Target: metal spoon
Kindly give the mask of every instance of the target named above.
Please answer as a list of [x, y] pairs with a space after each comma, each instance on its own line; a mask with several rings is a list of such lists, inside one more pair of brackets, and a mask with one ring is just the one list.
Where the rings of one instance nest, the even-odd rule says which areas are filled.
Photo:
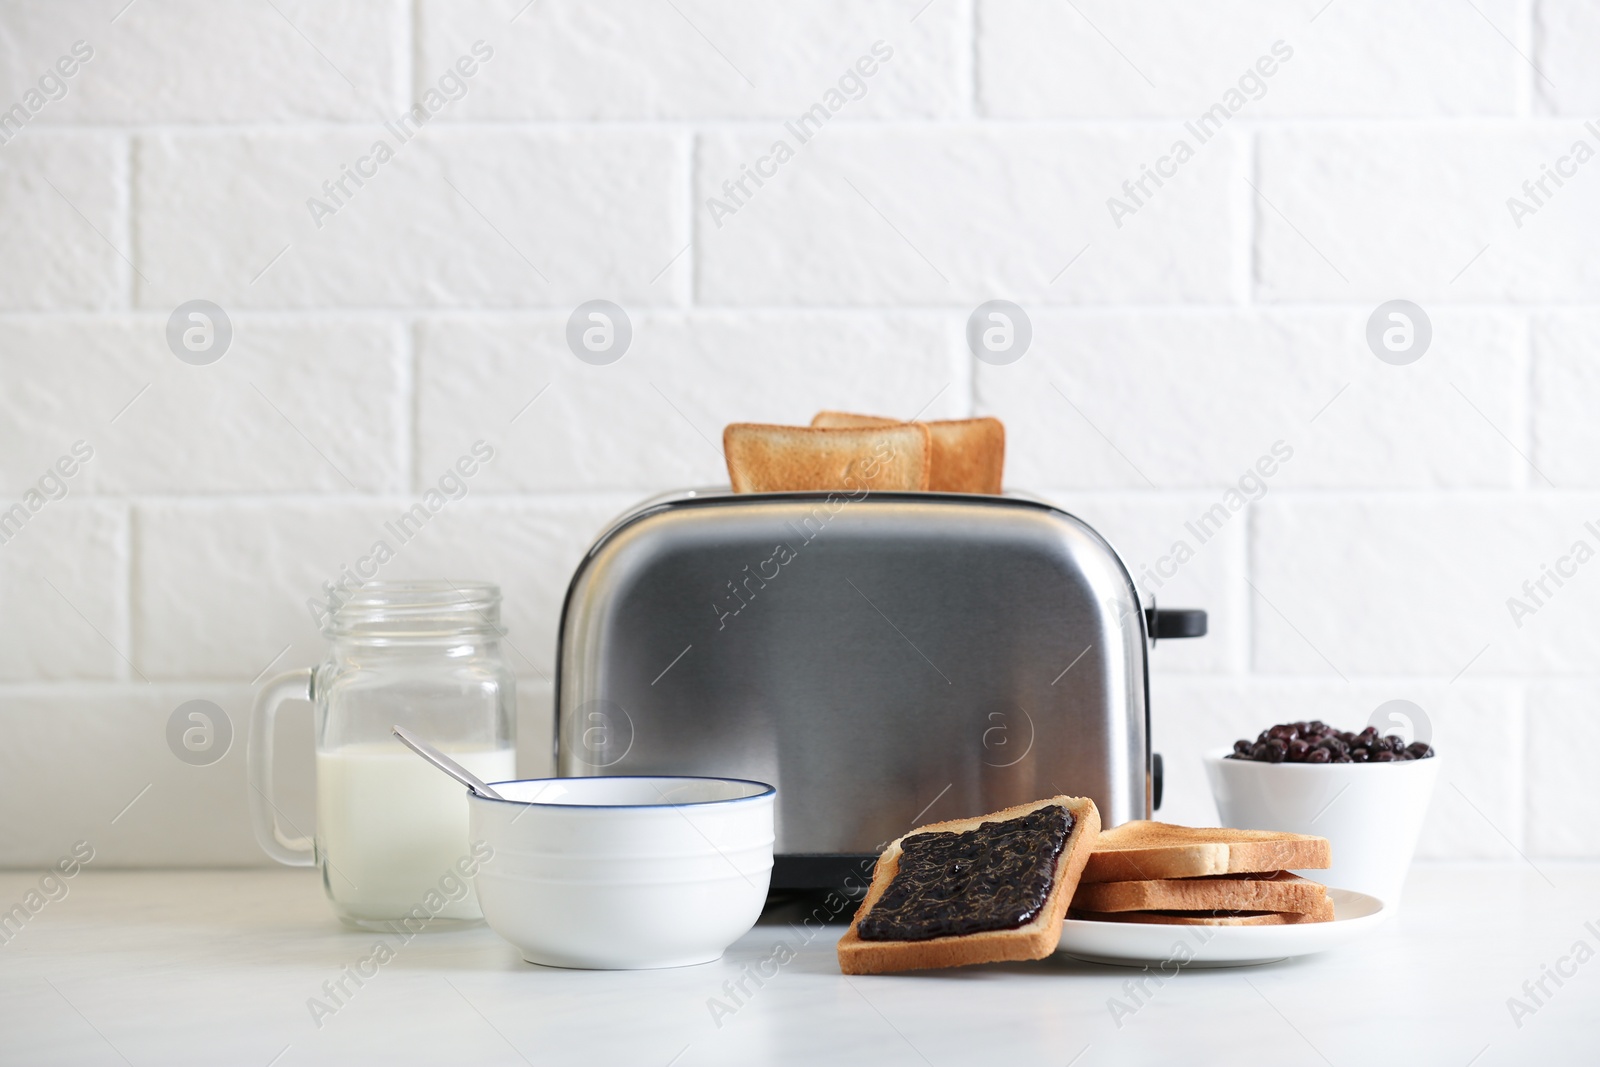
[[398, 725], [393, 725], [392, 732], [401, 742], [425, 759], [466, 786], [481, 797], [502, 800], [506, 799], [483, 781], [432, 745]]

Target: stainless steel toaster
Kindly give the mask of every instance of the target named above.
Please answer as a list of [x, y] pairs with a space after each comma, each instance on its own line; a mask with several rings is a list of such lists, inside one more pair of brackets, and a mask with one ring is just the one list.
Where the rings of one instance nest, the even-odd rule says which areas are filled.
[[564, 604], [557, 661], [555, 742], [558, 772], [563, 776], [662, 774], [751, 778], [777, 786], [775, 889], [828, 887], [914, 825], [987, 812], [1059, 792], [1093, 797], [1107, 826], [1149, 815], [1159, 803], [1160, 764], [1150, 751], [1147, 652], [1157, 637], [1202, 636], [1205, 612], [1145, 609], [1126, 567], [1106, 540], [1078, 518], [1030, 497], [881, 492], [740, 494], [703, 490], [657, 497], [624, 514], [599, 537], [576, 570]]

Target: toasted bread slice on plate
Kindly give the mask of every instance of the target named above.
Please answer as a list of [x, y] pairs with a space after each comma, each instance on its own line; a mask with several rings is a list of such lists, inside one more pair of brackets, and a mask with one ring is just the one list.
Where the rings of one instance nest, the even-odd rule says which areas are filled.
[[1106, 912], [1085, 911], [1074, 907], [1071, 912], [1071, 918], [1095, 921], [1166, 925], [1215, 926], [1270, 926], [1308, 923], [1331, 922], [1335, 917], [1333, 903], [1325, 898], [1315, 909], [1305, 912], [1283, 911], [1254, 911], [1212, 910], [1206, 911], [1160, 910]]
[[[1001, 492], [1005, 450], [1005, 431], [1002, 421], [990, 417], [956, 420], [937, 420], [923, 423], [931, 432], [932, 462], [929, 490], [939, 492], [997, 494]], [[817, 428], [844, 428], [900, 425], [899, 421], [875, 416], [823, 410], [815, 416], [811, 425]]]
[[1075, 912], [1200, 911], [1314, 913], [1327, 907], [1327, 896], [1325, 886], [1283, 870], [1275, 873], [1209, 876], [1195, 878], [1089, 883], [1081, 883], [1071, 904]]
[[[841, 970], [847, 974], [868, 974], [1046, 957], [1057, 949], [1067, 908], [1099, 830], [1099, 814], [1091, 799], [1057, 796], [973, 818], [922, 826], [890, 844], [878, 859], [871, 884], [837, 950]], [[1039, 834], [1059, 834], [1063, 812], [1071, 822], [1063, 844], [1053, 857], [1035, 848], [988, 847], [998, 842], [1026, 843]], [[1015, 890], [1020, 885], [1044, 892], [1041, 905]], [[1048, 872], [1036, 864], [1051, 861]]]
[[1333, 915], [1300, 916], [1299, 921], [1288, 921], [1284, 912], [1267, 919], [1258, 914], [1234, 916], [1235, 922], [1218, 922], [1228, 914], [1206, 916], [1192, 912], [1173, 912], [1164, 918], [1150, 919], [1152, 912], [1082, 913], [1073, 908], [1063, 926], [1061, 950], [1080, 959], [1124, 965], [1158, 965], [1169, 975], [1175, 963], [1185, 968], [1255, 965], [1324, 951], [1355, 941], [1389, 920], [1395, 910], [1376, 898], [1353, 891], [1331, 887], [1326, 891]]
[[1331, 866], [1331, 849], [1327, 838], [1273, 831], [1188, 827], [1137, 819], [1102, 833], [1084, 871], [1083, 882], [1121, 882], [1300, 869], [1324, 869]]
[[740, 423], [728, 425], [723, 434], [724, 452], [734, 492], [763, 492], [817, 490], [863, 491], [926, 490], [929, 484], [931, 448], [929, 431], [921, 424], [895, 424], [887, 426], [825, 429]]

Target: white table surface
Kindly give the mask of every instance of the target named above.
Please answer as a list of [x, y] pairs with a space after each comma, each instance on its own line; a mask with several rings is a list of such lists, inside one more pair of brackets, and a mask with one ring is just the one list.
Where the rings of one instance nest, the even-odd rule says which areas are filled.
[[[84, 871], [0, 948], [0, 1064], [209, 1064], [292, 1067], [304, 1064], [761, 1064], [765, 1063], [988, 1064], [1266, 1063], [1296, 1065], [1600, 1063], [1600, 957], [1563, 965], [1572, 975], [1517, 1027], [1506, 1002], [1583, 940], [1600, 954], [1600, 866], [1541, 865], [1542, 874], [1529, 867], [1421, 867], [1413, 872], [1403, 913], [1367, 940], [1320, 956], [1245, 969], [1183, 971], [1118, 1026], [1108, 1005], [1134, 972], [1064, 958], [897, 976], [843, 978], [832, 954], [838, 925], [809, 940], [782, 916], [769, 916], [718, 963], [663, 972], [578, 972], [531, 967], [486, 927], [422, 934], [404, 946], [319, 1027], [306, 1002], [371, 950], [379, 935], [343, 929], [331, 917], [312, 871]], [[723, 986], [784, 941], [795, 957], [732, 1013], [714, 1021], [711, 998], [732, 1004]], [[0, 872], [0, 909], [21, 900], [38, 874]]]

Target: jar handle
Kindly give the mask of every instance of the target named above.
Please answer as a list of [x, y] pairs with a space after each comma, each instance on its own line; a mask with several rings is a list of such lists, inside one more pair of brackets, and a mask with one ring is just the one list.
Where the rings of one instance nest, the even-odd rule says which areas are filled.
[[314, 841], [307, 837], [285, 835], [279, 824], [279, 808], [273, 798], [273, 752], [276, 714], [282, 702], [289, 699], [312, 700], [312, 671], [308, 667], [281, 674], [269, 681], [258, 694], [251, 713], [247, 755], [252, 824], [258, 842], [267, 855], [280, 863], [291, 866], [315, 866]]

